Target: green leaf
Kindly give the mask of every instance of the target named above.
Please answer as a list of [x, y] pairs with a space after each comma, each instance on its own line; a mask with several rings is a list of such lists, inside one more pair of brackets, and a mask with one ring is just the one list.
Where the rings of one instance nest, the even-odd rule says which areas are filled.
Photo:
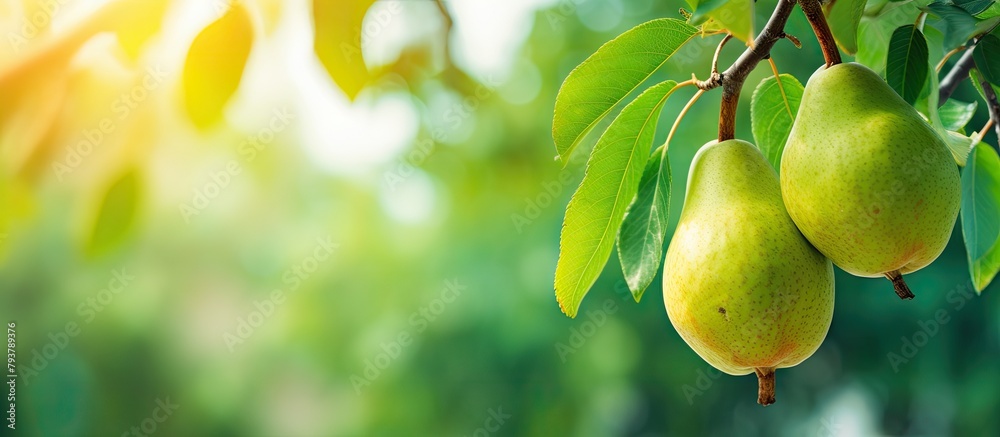
[[115, 182], [111, 186], [105, 194], [93, 225], [88, 246], [88, 253], [93, 254], [102, 253], [120, 243], [131, 228], [135, 220], [139, 200], [138, 177], [136, 170], [132, 170], [127, 172]]
[[981, 83], [984, 79], [977, 69], [973, 68], [970, 72], [969, 80], [980, 96], [984, 101], [988, 101], [988, 100], [982, 87]]
[[944, 34], [944, 44], [946, 50], [950, 50], [964, 44], [975, 33], [976, 29], [977, 20], [965, 10], [959, 7], [937, 0], [922, 9], [940, 18], [938, 22], [932, 23], [933, 26], [941, 30]]
[[953, 99], [949, 99], [938, 109], [938, 113], [945, 128], [950, 131], [959, 131], [965, 127], [975, 114], [978, 104], [977, 102], [967, 103], [960, 102]]
[[747, 43], [755, 37], [754, 28], [754, 0], [687, 0], [687, 2], [694, 10], [689, 23], [693, 25], [706, 24], [707, 29], [726, 29], [735, 37]]
[[663, 245], [668, 225], [670, 194], [672, 180], [665, 145], [654, 151], [645, 168], [635, 201], [631, 204], [623, 221], [618, 237], [618, 252], [625, 278], [635, 300], [639, 302], [645, 290], [653, 280], [663, 259]]
[[961, 8], [970, 14], [977, 15], [985, 11], [994, 4], [994, 0], [953, 0], [953, 4]]
[[898, 27], [913, 23], [921, 11], [915, 1], [903, 3], [891, 3], [879, 9], [870, 16], [867, 12], [863, 16], [859, 25], [858, 35], [858, 50], [856, 54], [856, 61], [881, 74], [885, 70], [889, 44], [891, 36]]
[[980, 41], [974, 49], [973, 55], [976, 66], [985, 79], [993, 85], [1000, 85], [1000, 38], [992, 34], [986, 34]]
[[977, 14], [975, 14], [978, 19], [984, 20], [997, 17], [1000, 17], [1000, 3], [994, 2], [983, 11]]
[[556, 99], [553, 126], [553, 138], [560, 159], [566, 164], [572, 152], [586, 134], [590, 132], [599, 121], [661, 66], [684, 44], [696, 34], [696, 29], [680, 20], [672, 19], [659, 19], [644, 23], [627, 31], [605, 44], [570, 73], [561, 86]]
[[978, 141], [971, 137], [956, 132], [948, 131], [944, 131], [937, 129], [939, 134], [943, 137], [946, 145], [952, 153], [958, 165], [964, 167], [967, 163], [969, 153]]
[[978, 293], [986, 288], [1000, 270], [1000, 158], [995, 151], [981, 142], [982, 147], [975, 147], [970, 157], [969, 164], [962, 170], [962, 194], [961, 217], [962, 229], [967, 251], [972, 282]]
[[766, 78], [760, 82], [753, 94], [751, 102], [751, 127], [757, 146], [775, 169], [779, 171], [781, 155], [799, 107], [804, 87], [794, 76], [787, 74], [780, 74], [780, 83], [774, 76]]
[[222, 119], [225, 106], [238, 88], [251, 50], [254, 38], [254, 29], [249, 15], [244, 6], [235, 2], [225, 15], [205, 28], [194, 40], [187, 55], [183, 71], [183, 85], [186, 111], [194, 124], [201, 129], [207, 129]]
[[627, 208], [636, 195], [641, 177], [647, 160], [662, 106], [676, 86], [674, 81], [666, 81], [648, 89], [624, 108], [599, 139], [589, 159], [583, 181], [569, 202], [561, 233], [559, 258], [555, 276], [555, 292], [560, 307], [569, 317], [575, 317], [582, 300], [603, 269], [613, 249], [615, 239]]
[[866, 0], [832, 0], [824, 6], [824, 11], [826, 15], [829, 26], [838, 45], [846, 53], [853, 55], [858, 51], [858, 45], [857, 41], [859, 24], [865, 8]]
[[928, 80], [925, 81], [925, 86], [914, 106], [918, 111], [925, 115], [932, 125], [940, 126], [940, 131], [944, 132], [945, 130], [938, 114], [939, 102], [939, 76], [936, 72], [935, 67], [938, 60], [942, 59], [944, 55], [943, 44], [944, 35], [941, 31], [929, 26], [925, 26], [922, 30], [926, 42], [928, 47]]
[[891, 38], [887, 58], [887, 66], [886, 79], [889, 85], [905, 100], [912, 105], [916, 102], [927, 80], [929, 68], [927, 43], [922, 33], [913, 25], [906, 25], [895, 30]]
[[368, 10], [376, 0], [313, 0], [314, 51], [335, 84], [353, 101], [369, 80], [369, 72], [362, 56], [361, 41], [363, 20]]
[[[958, 165], [965, 166], [969, 151], [974, 144], [974, 139], [959, 133], [950, 131], [945, 126], [939, 112], [938, 97], [939, 80], [937, 74], [929, 74], [926, 86], [918, 102], [914, 106], [927, 117], [929, 123], [948, 148]], [[929, 59], [937, 59], [943, 56], [941, 49], [944, 36], [940, 31], [932, 27], [925, 27], [925, 36], [932, 53]], [[928, 71], [933, 71], [928, 60]]]
[[[970, 72], [970, 81], [978, 93], [983, 99], [984, 101], [988, 101], [988, 100], [982, 87], [981, 83], [985, 80], [981, 72], [974, 68]], [[991, 87], [994, 91], [994, 95], [1000, 96], [1000, 87], [990, 84]]]

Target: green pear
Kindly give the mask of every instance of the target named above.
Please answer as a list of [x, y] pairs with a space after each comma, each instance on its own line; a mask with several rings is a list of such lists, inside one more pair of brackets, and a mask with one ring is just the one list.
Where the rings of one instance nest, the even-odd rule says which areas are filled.
[[946, 246], [960, 210], [960, 176], [952, 155], [940, 137], [912, 106], [908, 104], [873, 71], [855, 62], [824, 68], [813, 75], [805, 88], [798, 113], [784, 150], [780, 166], [782, 195], [789, 214], [807, 239], [838, 266], [851, 274], [864, 277], [884, 276], [892, 280], [897, 294], [904, 299], [913, 298], [901, 275], [923, 268], [939, 256]]
[[834, 276], [831, 262], [810, 245], [789, 217], [782, 202], [777, 174], [757, 148], [744, 141], [709, 142], [697, 153], [691, 165], [682, 213], [666, 255], [663, 284], [665, 306], [671, 323], [689, 346], [708, 363], [725, 373], [733, 375], [756, 373], [759, 382], [758, 403], [766, 406], [774, 402], [774, 369], [795, 366], [813, 354], [824, 340], [831, 322], [834, 306]]

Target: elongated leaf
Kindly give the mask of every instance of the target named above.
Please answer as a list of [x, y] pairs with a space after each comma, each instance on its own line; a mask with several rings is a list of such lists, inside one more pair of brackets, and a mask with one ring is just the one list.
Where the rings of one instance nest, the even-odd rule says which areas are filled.
[[856, 61], [879, 73], [884, 73], [890, 39], [895, 29], [904, 25], [913, 23], [920, 11], [915, 2], [906, 2], [904, 3], [893, 3], [883, 7], [871, 16], [867, 14], [863, 16], [859, 25], [859, 37], [858, 50], [856, 54]]
[[859, 24], [865, 8], [866, 0], [832, 0], [823, 7], [828, 23], [835, 39], [839, 47], [848, 54], [853, 55], [857, 52], [858, 48], [857, 40]]
[[553, 137], [560, 158], [565, 164], [580, 141], [599, 121], [661, 66], [685, 43], [696, 34], [696, 29], [677, 19], [658, 19], [640, 25], [622, 34], [605, 44], [570, 73], [563, 83], [557, 95], [553, 124]]
[[369, 80], [369, 73], [363, 58], [361, 46], [362, 26], [365, 15], [375, 0], [313, 0], [314, 44], [314, 51], [334, 82], [347, 96], [350, 100], [354, 100]]
[[560, 253], [555, 276], [556, 297], [562, 311], [571, 317], [575, 317], [582, 299], [599, 276], [613, 249], [615, 237], [621, 225], [625, 211], [636, 194], [649, 153], [662, 105], [677, 85], [674, 81], [666, 81], [648, 89], [622, 110], [598, 141], [588, 162], [584, 178], [568, 205], [560, 240]]
[[663, 244], [668, 225], [670, 194], [672, 180], [665, 146], [660, 146], [651, 156], [643, 173], [635, 201], [631, 204], [623, 221], [618, 238], [618, 252], [625, 278], [635, 301], [639, 302], [645, 290], [651, 283], [659, 269], [663, 256]]
[[975, 113], [978, 105], [976, 101], [969, 103], [960, 102], [953, 99], [949, 99], [938, 109], [938, 113], [945, 128], [950, 131], [959, 131], [965, 127], [967, 123], [971, 120]]
[[983, 20], [994, 18], [1000, 16], [1000, 3], [994, 2], [980, 13], [976, 14], [976, 18]]
[[706, 30], [725, 29], [735, 37], [749, 44], [755, 36], [754, 21], [754, 0], [687, 0], [687, 2], [694, 10], [689, 22], [693, 25], [706, 24]]
[[993, 0], [954, 0], [953, 4], [961, 8], [970, 14], [977, 15], [987, 10], [994, 2]]
[[[947, 129], [940, 115], [938, 105], [938, 94], [939, 82], [937, 74], [929, 74], [924, 90], [920, 93], [920, 97], [914, 106], [927, 117], [930, 124], [937, 134], [942, 138], [958, 165], [964, 166], [971, 148], [974, 144], [974, 139], [960, 133], [951, 131]], [[942, 50], [944, 35], [938, 30], [932, 27], [925, 27], [926, 37], [931, 52], [928, 62], [928, 71], [933, 71], [930, 63], [930, 59], [938, 59], [943, 56]]]
[[186, 110], [193, 123], [200, 129], [207, 129], [221, 120], [225, 106], [239, 87], [254, 40], [254, 29], [248, 13], [241, 3], [234, 3], [228, 12], [203, 30], [194, 40], [187, 55], [183, 71], [183, 85]]
[[986, 34], [975, 47], [973, 55], [976, 66], [985, 79], [994, 85], [1000, 86], [1000, 38], [992, 34]]
[[975, 33], [977, 20], [965, 10], [952, 4], [944, 2], [940, 0], [936, 0], [923, 9], [924, 10], [939, 18], [940, 19], [930, 24], [939, 29], [943, 32], [945, 49], [950, 50], [964, 43]]
[[962, 196], [961, 217], [962, 229], [967, 251], [971, 278], [978, 293], [985, 289], [1000, 270], [1000, 158], [994, 150], [984, 143], [974, 148], [970, 157], [969, 164], [962, 170]]
[[797, 114], [804, 89], [802, 84], [794, 77], [788, 74], [780, 74], [780, 81], [773, 76], [766, 78], [758, 85], [753, 94], [751, 102], [751, 127], [757, 146], [775, 169], [779, 171], [781, 155], [795, 118]]
[[929, 71], [927, 43], [921, 31], [913, 25], [906, 25], [895, 30], [891, 38], [888, 53], [886, 79], [889, 85], [905, 100], [911, 104], [915, 103], [925, 85]]
[[108, 190], [103, 199], [92, 229], [88, 246], [88, 253], [93, 254], [101, 253], [119, 244], [131, 228], [135, 220], [139, 199], [138, 176], [135, 170], [131, 170], [118, 179]]

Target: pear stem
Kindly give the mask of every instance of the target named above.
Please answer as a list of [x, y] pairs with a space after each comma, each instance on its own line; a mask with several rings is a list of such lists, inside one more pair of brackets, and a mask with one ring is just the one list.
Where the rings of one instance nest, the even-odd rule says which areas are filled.
[[768, 22], [753, 42], [733, 64], [722, 73], [713, 72], [708, 80], [700, 81], [696, 84], [699, 88], [706, 91], [721, 86], [723, 91], [719, 122], [719, 142], [735, 138], [735, 121], [739, 97], [743, 84], [750, 73], [762, 59], [769, 58], [771, 49], [777, 41], [785, 37], [784, 27], [795, 5], [798, 0], [779, 0]]
[[[771, 49], [778, 40], [789, 37], [783, 30], [795, 4], [799, 4], [811, 24], [823, 51], [827, 67], [841, 63], [841, 57], [822, 10], [820, 0], [779, 0], [766, 25], [735, 62], [723, 72], [717, 72], [717, 57], [713, 64], [713, 70], [708, 80], [695, 80], [695, 85], [701, 90], [706, 91], [719, 87], [723, 88], [722, 102], [720, 107], [719, 130], [718, 140], [723, 141], [735, 138], [735, 122], [740, 92], [747, 77], [761, 60], [769, 59]], [[798, 41], [794, 38], [789, 38], [793, 43]], [[723, 42], [729, 40], [728, 35]], [[721, 43], [717, 52], [721, 50]]]
[[833, 66], [842, 62], [840, 53], [838, 49], [834, 38], [822, 10], [822, 6], [819, 0], [799, 0], [799, 4], [812, 28], [822, 49], [827, 67]]
[[893, 286], [896, 293], [900, 298], [905, 300], [914, 298], [914, 295], [905, 282], [901, 273], [897, 270], [895, 270], [884, 274], [886, 278], [892, 281]]
[[765, 407], [775, 402], [775, 368], [771, 367], [766, 368], [755, 368], [755, 372], [758, 378], [758, 398], [757, 403]]

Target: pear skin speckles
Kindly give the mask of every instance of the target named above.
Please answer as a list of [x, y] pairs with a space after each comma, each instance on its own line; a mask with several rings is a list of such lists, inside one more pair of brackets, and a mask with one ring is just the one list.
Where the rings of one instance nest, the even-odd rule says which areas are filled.
[[958, 168], [943, 141], [913, 108], [899, 97], [876, 73], [859, 64], [845, 63], [819, 71], [811, 77], [804, 91], [801, 105], [782, 156], [780, 181], [783, 198], [789, 214], [805, 237], [821, 252], [847, 272], [862, 277], [880, 277], [894, 271], [909, 273], [923, 268], [939, 256], [946, 246], [959, 213], [961, 189]]
[[665, 306], [672, 325], [697, 354], [719, 370], [732, 375], [758, 374], [762, 388], [769, 383], [773, 401], [773, 369], [794, 366], [811, 356], [824, 340], [832, 319], [834, 303], [834, 281], [832, 264], [803, 237], [785, 210], [776, 173], [754, 146], [743, 141], [731, 140], [719, 143], [709, 143], [700, 150], [692, 162], [682, 214], [666, 255], [663, 284]]

